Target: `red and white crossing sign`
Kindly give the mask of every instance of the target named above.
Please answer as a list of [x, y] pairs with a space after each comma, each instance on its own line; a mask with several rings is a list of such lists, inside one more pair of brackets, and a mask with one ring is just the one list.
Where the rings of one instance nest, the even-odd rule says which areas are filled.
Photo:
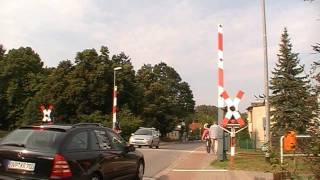
[[40, 109], [43, 114], [42, 122], [47, 123], [51, 123], [52, 121], [51, 116], [50, 116], [53, 109], [54, 108], [53, 105], [49, 105], [47, 110], [46, 108], [43, 104], [42, 106], [41, 104]]
[[244, 94], [244, 92], [242, 91], [238, 91], [238, 92], [235, 99], [233, 100], [232, 101], [227, 92], [227, 91], [224, 91], [221, 95], [221, 96], [224, 100], [227, 106], [227, 112], [224, 119], [223, 118], [222, 127], [226, 127], [229, 123], [231, 126], [231, 124], [235, 125], [237, 124], [241, 127], [243, 127], [245, 124], [244, 120], [241, 117], [238, 106]]

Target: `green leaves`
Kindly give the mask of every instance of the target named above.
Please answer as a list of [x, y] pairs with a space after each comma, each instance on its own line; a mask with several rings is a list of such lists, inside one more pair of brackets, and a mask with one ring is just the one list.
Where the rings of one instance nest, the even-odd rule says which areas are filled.
[[286, 28], [281, 38], [280, 48], [278, 56], [278, 61], [276, 67], [272, 73], [273, 77], [272, 77], [270, 82], [271, 84], [270, 88], [272, 91], [271, 104], [274, 109], [271, 113], [272, 117], [272, 121], [275, 122], [273, 129], [274, 134], [282, 134], [286, 131], [291, 129], [295, 130], [299, 133], [305, 133], [308, 127], [309, 123], [313, 117], [314, 105], [310, 92], [310, 87], [308, 77], [309, 76], [303, 75], [304, 71], [304, 66], [299, 66], [299, 61], [298, 54], [292, 52], [292, 45], [288, 33]]
[[116, 84], [118, 87], [118, 118], [122, 129], [122, 133], [126, 138], [140, 126], [152, 126], [160, 129], [163, 135], [170, 131], [176, 126], [178, 121], [188, 118], [194, 110], [194, 102], [192, 92], [188, 84], [182, 81], [181, 77], [173, 68], [168, 66], [164, 63], [160, 63], [154, 66], [149, 65], [145, 65], [136, 73], [132, 64], [129, 56], [122, 52], [111, 56], [107, 46], [102, 46], [100, 51], [93, 49], [88, 49], [78, 52], [73, 63], [69, 60], [61, 61], [57, 67], [53, 68], [43, 68], [43, 64], [38, 54], [28, 47], [26, 48], [12, 49], [6, 54], [4, 48], [0, 45], [0, 78], [1, 82], [0, 91], [0, 123], [5, 126], [1, 127], [6, 129], [37, 122], [42, 119], [42, 114], [39, 110], [39, 106], [43, 104], [46, 105], [50, 104], [54, 105], [54, 110], [52, 114], [56, 123], [67, 123], [90, 122], [102, 123], [111, 127], [111, 119], [113, 100], [114, 67], [122, 67], [122, 69], [116, 72]]
[[161, 134], [165, 134], [173, 129], [177, 124], [179, 120], [187, 118], [190, 114], [194, 112], [194, 107], [195, 103], [193, 99], [193, 95], [188, 84], [186, 82], [182, 82], [180, 76], [173, 68], [168, 66], [164, 63], [160, 63], [153, 66], [149, 65], [145, 65], [138, 71], [137, 76], [137, 80], [143, 92], [142, 101], [142, 115], [144, 122], [147, 126], [152, 126], [160, 129]]
[[1, 96], [0, 100], [2, 106], [6, 106], [0, 112], [1, 122], [5, 128], [14, 128], [16, 125], [15, 121], [22, 121], [24, 108], [29, 103], [30, 97], [32, 97], [39, 88], [35, 83], [42, 80], [41, 74], [44, 69], [42, 68], [43, 64], [38, 54], [36, 54], [30, 47], [9, 50], [8, 54], [3, 54], [4, 51], [2, 51], [2, 59], [0, 62], [1, 71], [0, 72], [1, 85], [0, 92]]

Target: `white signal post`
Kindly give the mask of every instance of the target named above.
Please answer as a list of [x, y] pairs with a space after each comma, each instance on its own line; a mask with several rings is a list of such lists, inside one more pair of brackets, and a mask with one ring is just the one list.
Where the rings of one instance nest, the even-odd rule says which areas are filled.
[[114, 70], [114, 86], [113, 90], [114, 88], [113, 93], [113, 106], [112, 110], [113, 116], [113, 120], [112, 129], [116, 131], [117, 131], [116, 127], [117, 119], [117, 97], [118, 91], [117, 93], [116, 78], [116, 72], [117, 70], [121, 70], [123, 68], [121, 67], [115, 67]]

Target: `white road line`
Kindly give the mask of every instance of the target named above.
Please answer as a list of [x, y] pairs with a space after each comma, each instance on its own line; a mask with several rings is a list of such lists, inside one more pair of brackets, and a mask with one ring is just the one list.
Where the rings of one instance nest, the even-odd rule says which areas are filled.
[[[183, 159], [188, 155], [190, 154], [182, 154], [183, 155], [180, 155], [178, 159], [175, 161], [169, 166], [165, 169], [161, 171], [154, 176], [155, 179], [157, 179], [164, 175], [168, 174], [173, 168], [177, 166], [178, 162], [179, 162]], [[194, 153], [198, 151], [198, 150], [202, 148], [201, 146], [196, 148], [192, 151], [187, 151], [185, 152]]]
[[229, 170], [221, 169], [174, 169], [171, 171], [178, 172], [225, 172]]
[[203, 154], [201, 153], [207, 153], [203, 151], [199, 151], [193, 150], [194, 151], [186, 150], [172, 149], [138, 149], [136, 150], [143, 151], [161, 151], [174, 152], [178, 152], [193, 153], [199, 153]]

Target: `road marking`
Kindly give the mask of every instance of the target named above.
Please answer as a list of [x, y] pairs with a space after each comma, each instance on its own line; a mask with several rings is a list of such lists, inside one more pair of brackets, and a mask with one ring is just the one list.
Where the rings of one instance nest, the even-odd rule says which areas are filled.
[[172, 149], [138, 149], [136, 150], [143, 151], [162, 151], [173, 152], [171, 151], [178, 152], [193, 153], [202, 153], [200, 154], [204, 153], [208, 153], [204, 151], [200, 151], [192, 150], [193, 151], [187, 150]]
[[[180, 157], [169, 166], [165, 169], [161, 171], [153, 177], [156, 179], [157, 179], [164, 175], [168, 174], [173, 168], [177, 166], [178, 162], [179, 162], [188, 156], [186, 155], [189, 155], [190, 152], [190, 154], [196, 152], [200, 149], [202, 148], [202, 146], [198, 146], [200, 147], [196, 147], [193, 151], [185, 151], [189, 153], [187, 154], [183, 154], [179, 156]], [[164, 150], [163, 148], [162, 150]], [[176, 149], [175, 151], [177, 151]]]
[[171, 171], [178, 172], [225, 172], [229, 170], [221, 169], [174, 169]]

